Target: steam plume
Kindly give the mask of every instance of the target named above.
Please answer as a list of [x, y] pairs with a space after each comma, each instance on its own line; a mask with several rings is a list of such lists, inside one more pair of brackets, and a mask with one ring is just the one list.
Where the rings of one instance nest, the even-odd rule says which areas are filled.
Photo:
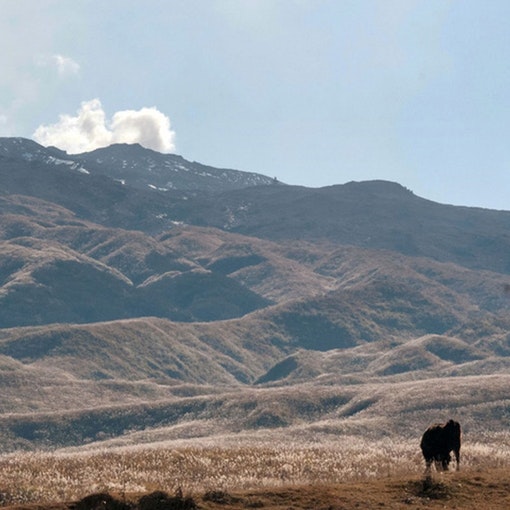
[[174, 152], [175, 148], [175, 133], [171, 128], [169, 118], [154, 107], [137, 110], [125, 110], [116, 112], [113, 116], [111, 122], [107, 122], [106, 116], [99, 99], [81, 102], [81, 106], [75, 117], [66, 114], [60, 115], [57, 123], [48, 125], [42, 125], [37, 128], [33, 135], [34, 140], [45, 146], [55, 146], [72, 154], [90, 151], [100, 147], [104, 147], [114, 143], [138, 143], [144, 147], [164, 153]]

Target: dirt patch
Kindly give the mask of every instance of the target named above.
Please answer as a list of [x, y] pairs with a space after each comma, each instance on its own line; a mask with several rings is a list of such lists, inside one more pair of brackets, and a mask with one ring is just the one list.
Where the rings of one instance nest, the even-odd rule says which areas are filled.
[[234, 491], [212, 490], [200, 495], [184, 496], [179, 493], [171, 496], [161, 490], [145, 495], [119, 497], [106, 494], [93, 494], [75, 503], [21, 505], [14, 507], [4, 507], [4, 510], [178, 510], [240, 510], [254, 508], [262, 508], [266, 510], [380, 510], [387, 507], [393, 510], [426, 509], [447, 509], [478, 510], [485, 507], [494, 510], [507, 510], [510, 506], [510, 483], [507, 469], [495, 469], [488, 471], [451, 472], [443, 474], [435, 474], [430, 478], [417, 477], [413, 478], [393, 477], [368, 481], [304, 486], [289, 486], [248, 491]]

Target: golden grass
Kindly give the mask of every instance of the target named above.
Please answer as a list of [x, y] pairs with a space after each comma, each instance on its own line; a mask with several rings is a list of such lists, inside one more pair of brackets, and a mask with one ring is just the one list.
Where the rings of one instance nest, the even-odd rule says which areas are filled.
[[[173, 447], [122, 449], [84, 453], [68, 453], [64, 452], [11, 454], [0, 457], [0, 502], [5, 505], [77, 500], [91, 493], [108, 492], [120, 494], [148, 492], [162, 490], [172, 493], [181, 488], [185, 494], [202, 494], [212, 491], [228, 492], [297, 486], [349, 483], [386, 479], [420, 479], [424, 471], [424, 465], [416, 441], [387, 439], [378, 441], [369, 441], [353, 437], [343, 437], [331, 442], [294, 444], [281, 442], [224, 446], [220, 443], [201, 446], [182, 445]], [[461, 468], [468, 471], [510, 467], [509, 437], [497, 437], [491, 442], [467, 444], [463, 447]]]

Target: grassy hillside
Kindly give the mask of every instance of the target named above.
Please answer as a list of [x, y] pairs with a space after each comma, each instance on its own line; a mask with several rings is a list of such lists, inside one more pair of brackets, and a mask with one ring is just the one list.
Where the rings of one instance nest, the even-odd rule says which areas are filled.
[[[508, 378], [510, 359], [510, 258], [510, 213], [439, 205], [418, 197], [397, 184], [378, 181], [317, 189], [270, 185], [239, 189], [215, 187], [216, 192], [149, 189], [137, 173], [144, 170], [141, 158], [129, 167], [138, 188], [61, 161], [56, 151], [28, 157], [18, 141], [12, 145], [20, 151], [0, 158], [0, 432], [5, 451], [68, 447], [88, 449], [161, 444], [175, 446], [191, 440], [202, 445], [286, 441], [333, 443], [338, 437], [415, 439], [429, 422], [457, 417], [468, 436], [501, 438], [508, 421]], [[115, 147], [115, 160], [124, 171], [122, 147]]]
[[[429, 375], [416, 381], [410, 373], [407, 377], [357, 376], [357, 381], [333, 374], [319, 374], [313, 382], [289, 385], [249, 387], [245, 386], [161, 385], [154, 381], [129, 382], [121, 379], [92, 381], [66, 380], [62, 372], [50, 383], [50, 371], [38, 368], [39, 377], [25, 378], [25, 383], [46, 384], [18, 413], [4, 412], [0, 418], [0, 434], [5, 450], [61, 447], [86, 445], [96, 448], [158, 443], [173, 444], [189, 439], [197, 444], [224, 441], [282, 440], [299, 442], [330, 441], [338, 437], [353, 436], [380, 440], [386, 437], [418, 437], [430, 421], [443, 421], [451, 417], [461, 422], [465, 433], [471, 437], [492, 437], [505, 432], [509, 406], [507, 388], [510, 382], [507, 366], [499, 374], [434, 378]], [[8, 383], [18, 384], [25, 373], [19, 369], [6, 379], [7, 392], [3, 399], [6, 407], [14, 402]], [[23, 393], [17, 392], [15, 398], [23, 397]]]
[[[463, 319], [481, 312], [508, 313], [510, 300], [504, 290], [510, 283], [510, 276], [487, 271], [478, 271], [450, 263], [442, 263], [424, 258], [406, 256], [388, 251], [336, 245], [326, 240], [314, 243], [298, 240], [274, 242], [209, 228], [177, 226], [161, 235], [153, 236], [141, 232], [110, 228], [78, 219], [70, 211], [44, 201], [10, 195], [4, 199], [5, 214], [0, 215], [0, 297], [2, 303], [0, 325], [6, 327], [64, 322], [91, 322], [151, 315], [184, 321], [208, 321], [242, 316], [273, 303], [303, 302], [326, 296], [320, 304], [310, 305], [316, 308], [325, 304], [330, 298], [358, 302], [366, 297], [368, 301], [388, 299], [385, 321], [394, 320], [397, 327], [420, 329], [414, 326], [421, 322], [422, 333], [443, 333], [458, 322], [452, 315]], [[388, 309], [397, 304], [392, 295], [401, 294], [401, 301], [411, 300], [409, 311], [424, 299], [424, 317], [414, 317], [412, 326], [396, 317], [401, 311]], [[342, 290], [348, 294], [330, 294]]]
[[13, 504], [18, 510], [41, 508], [60, 510], [75, 508], [122, 508], [128, 503], [132, 509], [182, 508], [225, 509], [267, 508], [271, 509], [292, 508], [299, 509], [322, 508], [344, 509], [359, 508], [374, 509], [384, 507], [399, 509], [418, 508], [507, 509], [510, 502], [507, 474], [510, 459], [493, 445], [484, 448], [477, 444], [467, 444], [463, 449], [463, 465], [460, 472], [434, 473], [431, 479], [423, 477], [423, 463], [416, 451], [417, 445], [410, 442], [370, 441], [350, 441], [293, 446], [281, 444], [198, 448], [191, 445], [170, 449], [164, 448], [82, 454], [49, 454], [11, 455], [0, 458], [0, 483], [2, 487], [2, 504], [10, 508]]

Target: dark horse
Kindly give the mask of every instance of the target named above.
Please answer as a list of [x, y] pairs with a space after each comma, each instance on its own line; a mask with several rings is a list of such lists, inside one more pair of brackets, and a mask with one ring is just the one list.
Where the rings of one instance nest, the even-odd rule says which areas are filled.
[[426, 468], [429, 472], [433, 461], [438, 469], [447, 470], [451, 459], [450, 451], [453, 451], [456, 459], [456, 469], [459, 470], [461, 439], [461, 428], [459, 423], [450, 419], [446, 424], [435, 424], [430, 426], [423, 435], [420, 445], [426, 464]]

